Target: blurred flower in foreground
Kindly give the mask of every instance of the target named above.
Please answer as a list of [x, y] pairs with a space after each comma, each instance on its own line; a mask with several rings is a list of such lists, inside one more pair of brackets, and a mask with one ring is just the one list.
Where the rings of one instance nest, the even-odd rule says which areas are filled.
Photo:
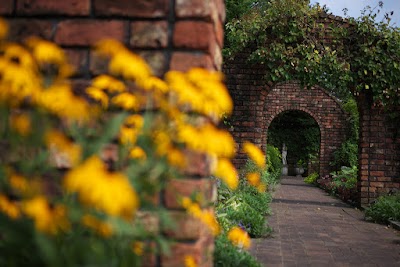
[[265, 155], [262, 152], [257, 146], [249, 142], [245, 142], [243, 146], [243, 149], [245, 153], [247, 153], [251, 160], [253, 160], [260, 168], [264, 168], [266, 163]]
[[248, 233], [239, 227], [233, 227], [228, 233], [228, 238], [234, 245], [239, 247], [240, 248], [248, 249], [250, 247], [251, 243], [250, 237], [249, 237]]

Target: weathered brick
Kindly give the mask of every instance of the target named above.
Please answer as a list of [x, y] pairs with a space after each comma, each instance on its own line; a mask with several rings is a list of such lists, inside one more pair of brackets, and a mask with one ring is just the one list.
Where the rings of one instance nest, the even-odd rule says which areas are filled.
[[175, 24], [173, 39], [174, 47], [178, 48], [182, 48], [204, 50], [209, 50], [211, 45], [215, 40], [213, 26], [211, 23], [204, 22], [190, 21], [180, 21]]
[[96, 53], [92, 51], [91, 51], [89, 56], [90, 58], [89, 63], [89, 69], [90, 73], [94, 75], [98, 75], [103, 73], [107, 73], [108, 71], [108, 66], [109, 60], [105, 58], [100, 56]]
[[9, 39], [12, 41], [21, 42], [26, 38], [32, 36], [37, 36], [51, 41], [54, 30], [54, 23], [50, 21], [46, 20], [28, 19], [9, 19]]
[[14, 0], [1, 0], [0, 9], [0, 15], [11, 15], [13, 11], [14, 4]]
[[215, 69], [213, 63], [213, 61], [210, 55], [204, 54], [198, 54], [183, 52], [174, 52], [171, 59], [170, 69], [172, 70], [183, 71], [187, 71], [191, 68], [195, 67], [199, 67], [211, 70]]
[[213, 267], [213, 260], [214, 242], [213, 238], [203, 226], [201, 236], [196, 242], [192, 243], [173, 243], [170, 248], [172, 254], [168, 255], [161, 255], [161, 266], [166, 267], [185, 267], [185, 262], [184, 260], [186, 256], [192, 256], [197, 264], [197, 266], [208, 267]]
[[147, 63], [151, 68], [153, 74], [159, 77], [163, 75], [166, 69], [166, 65], [167, 65], [165, 54], [161, 52], [149, 51], [143, 51], [138, 53], [138, 55], [142, 57]]
[[69, 63], [73, 65], [75, 69], [75, 73], [74, 76], [84, 76], [86, 73], [88, 65], [88, 51], [86, 50], [68, 49], [64, 50], [69, 61]]
[[189, 149], [185, 149], [184, 151], [185, 159], [185, 168], [183, 172], [184, 174], [192, 176], [197, 176], [206, 177], [210, 175], [212, 171], [213, 161], [210, 157], [203, 153], [197, 152]]
[[139, 21], [131, 23], [131, 30], [130, 45], [134, 48], [163, 48], [167, 47], [168, 41], [168, 23], [165, 21], [156, 22], [152, 21]]
[[89, 15], [90, 11], [90, 0], [64, 0], [60, 1], [38, 0], [17, 0], [17, 14], [30, 15], [67, 15], [78, 16]]
[[70, 20], [61, 21], [58, 25], [55, 37], [55, 42], [62, 45], [75, 46], [91, 46], [96, 42], [102, 39], [107, 38], [112, 38], [122, 42], [124, 40], [126, 24], [121, 21], [112, 20], [108, 21], [102, 20], [76, 19]]
[[195, 240], [199, 238], [201, 233], [201, 229], [205, 227], [203, 223], [198, 219], [188, 214], [184, 211], [169, 211], [169, 215], [173, 221], [173, 225], [167, 226], [168, 225], [163, 226], [163, 233], [167, 236], [176, 240]]
[[204, 178], [202, 179], [173, 179], [168, 182], [165, 189], [165, 204], [167, 208], [171, 208], [173, 209], [177, 208], [181, 208], [180, 199], [183, 197], [189, 197], [196, 193], [198, 194], [200, 201], [201, 206], [209, 205], [209, 203], [213, 201], [213, 194], [215, 189], [215, 185], [213, 181], [208, 178]]
[[95, 15], [108, 16], [115, 16], [113, 15], [124, 16], [136, 17], [145, 18], [157, 18], [166, 17], [168, 13], [169, 7], [169, 0], [155, 0], [151, 1], [145, 0], [135, 0], [134, 2], [130, 1], [122, 0], [93, 0]]
[[212, 11], [211, 8], [211, 4], [212, 0], [178, 0], [176, 1], [175, 10], [178, 18], [185, 18], [189, 17], [192, 18], [196, 17], [197, 18], [201, 18], [210, 20]]
[[146, 232], [150, 234], [159, 234], [160, 228], [160, 220], [158, 216], [153, 212], [145, 211], [138, 211], [135, 216], [135, 222], [143, 226]]

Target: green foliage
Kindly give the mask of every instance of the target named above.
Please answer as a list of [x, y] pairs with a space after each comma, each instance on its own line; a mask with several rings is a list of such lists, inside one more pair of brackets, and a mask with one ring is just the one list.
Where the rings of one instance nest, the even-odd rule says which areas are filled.
[[253, 267], [259, 267], [261, 266], [248, 252], [241, 250], [232, 244], [225, 235], [221, 235], [216, 238], [215, 242], [214, 259], [214, 266], [221, 267], [240, 267], [244, 266]]
[[337, 191], [338, 187], [339, 188], [351, 189], [356, 188], [357, 182], [358, 169], [356, 165], [352, 167], [342, 167], [340, 171], [335, 172], [331, 173], [333, 180], [332, 179], [333, 185], [334, 185], [333, 190]]
[[296, 162], [300, 160], [307, 163], [310, 159], [311, 155], [319, 154], [320, 144], [320, 130], [316, 121], [310, 116], [304, 112], [300, 111], [290, 111], [282, 113], [273, 120], [268, 130], [268, 143], [276, 147], [282, 147], [284, 142], [288, 148], [288, 161]]
[[[231, 18], [226, 25], [226, 33], [227, 47], [224, 52], [226, 57], [233, 58], [247, 47], [252, 47], [251, 52], [248, 59], [263, 65], [267, 73], [265, 79], [274, 82], [297, 80], [303, 85], [308, 87], [318, 84], [343, 99], [352, 94], [357, 95], [361, 92], [366, 93], [371, 101], [389, 108], [395, 107], [400, 104], [400, 96], [397, 91], [400, 80], [400, 28], [390, 27], [390, 20], [375, 22], [376, 15], [373, 8], [367, 8], [359, 19], [348, 18], [349, 27], [344, 27], [336, 21], [322, 19], [320, 15], [326, 13], [318, 5], [310, 6], [309, 1], [287, 0], [271, 0], [268, 4], [256, 9], [252, 9], [238, 18]], [[329, 42], [320, 41], [328, 38], [333, 41]], [[329, 28], [329, 36], [327, 31], [325, 27]]]
[[348, 140], [343, 143], [342, 144], [340, 148], [334, 152], [334, 159], [330, 164], [333, 166], [357, 166], [358, 164], [358, 144], [351, 140]]
[[375, 203], [370, 207], [366, 209], [365, 215], [370, 218], [374, 221], [380, 223], [388, 223], [389, 220], [400, 221], [400, 193], [397, 193], [393, 195], [388, 195], [379, 197]]
[[310, 184], [316, 184], [317, 182], [317, 178], [318, 180], [319, 174], [315, 172], [307, 176], [304, 180], [305, 183]]
[[268, 144], [267, 147], [267, 152], [268, 168], [268, 172], [274, 174], [278, 173], [278, 175], [280, 175], [282, 167], [282, 160], [280, 152], [278, 148], [273, 146], [270, 144]]
[[264, 235], [270, 230], [266, 227], [265, 216], [270, 213], [269, 203], [271, 202], [272, 198], [270, 194], [266, 192], [259, 193], [254, 187], [248, 185], [246, 181], [241, 181], [239, 188], [234, 191], [231, 191], [224, 186], [226, 185], [220, 185], [219, 190], [219, 200], [216, 206], [217, 219], [222, 228], [226, 231], [234, 226], [240, 225], [242, 227], [253, 237], [259, 237]]

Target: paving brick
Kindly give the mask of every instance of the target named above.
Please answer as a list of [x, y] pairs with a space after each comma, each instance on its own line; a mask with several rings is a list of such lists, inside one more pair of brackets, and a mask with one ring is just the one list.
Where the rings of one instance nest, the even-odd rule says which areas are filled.
[[[364, 221], [364, 215], [361, 211], [341, 202], [340, 200], [325, 194], [321, 189], [311, 186], [306, 186], [301, 178], [291, 177], [283, 177], [280, 186], [274, 194], [274, 200], [271, 205], [273, 215], [268, 218], [269, 226], [273, 228], [272, 238], [265, 238], [254, 240], [250, 251], [260, 262], [264, 266], [288, 266], [295, 262], [299, 266], [397, 266], [400, 262], [400, 237], [395, 230], [386, 227], [382, 225], [374, 224]], [[342, 218], [335, 220], [331, 218]]]

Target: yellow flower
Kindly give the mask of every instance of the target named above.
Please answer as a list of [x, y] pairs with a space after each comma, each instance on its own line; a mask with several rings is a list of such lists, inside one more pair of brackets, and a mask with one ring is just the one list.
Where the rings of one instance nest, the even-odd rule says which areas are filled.
[[5, 20], [1, 18], [0, 19], [0, 39], [4, 39], [7, 35], [8, 33], [8, 26]]
[[126, 118], [124, 124], [129, 127], [138, 129], [138, 130], [142, 128], [144, 123], [144, 120], [142, 116], [137, 114], [133, 114], [135, 115], [131, 115]]
[[90, 108], [86, 101], [82, 98], [75, 96], [72, 92], [70, 85], [66, 83], [62, 84], [57, 84], [53, 85], [49, 88], [43, 91], [38, 99], [38, 104], [46, 109], [52, 113], [57, 115], [60, 117], [78, 121], [83, 121], [89, 119], [91, 112]]
[[69, 229], [69, 223], [66, 217], [66, 208], [62, 205], [55, 205], [54, 207], [50, 207], [50, 205], [47, 200], [44, 196], [38, 196], [34, 198], [23, 202], [23, 210], [25, 214], [33, 219], [36, 227], [39, 231], [51, 234], [55, 234], [61, 230], [65, 230]]
[[130, 219], [139, 205], [139, 201], [137, 196], [127, 177], [121, 173], [112, 173], [107, 171], [104, 163], [97, 157], [93, 156], [77, 167], [68, 172], [64, 179], [64, 187], [70, 192], [74, 192], [78, 193], [80, 201], [87, 206], [95, 208], [113, 216], [120, 216], [127, 219]]
[[18, 65], [28, 70], [36, 70], [36, 64], [31, 54], [27, 49], [22, 46], [18, 44], [12, 43], [10, 43], [4, 46], [4, 53], [2, 57], [10, 62], [11, 62], [16, 65]]
[[189, 255], [186, 255], [184, 258], [185, 267], [197, 267], [197, 264], [193, 256]]
[[255, 162], [260, 168], [264, 168], [266, 163], [266, 159], [265, 156], [259, 148], [255, 145], [249, 142], [245, 142], [243, 146], [243, 149], [245, 153], [247, 153], [251, 160]]
[[121, 76], [127, 80], [137, 81], [141, 81], [146, 79], [151, 76], [151, 71], [149, 67], [143, 59], [135, 54], [131, 53], [128, 49], [123, 49], [114, 54], [111, 59], [109, 65], [109, 69], [110, 73], [116, 76]]
[[220, 232], [220, 227], [215, 217], [215, 215], [213, 211], [211, 210], [207, 210], [202, 212], [201, 218], [200, 218], [203, 223], [208, 226], [214, 236], [218, 235]]
[[112, 102], [113, 104], [126, 110], [138, 110], [139, 106], [139, 102], [136, 96], [132, 94], [128, 93], [122, 93], [112, 98]]
[[94, 230], [99, 234], [104, 237], [109, 237], [111, 236], [113, 232], [113, 228], [112, 227], [109, 223], [105, 222], [102, 221], [91, 215], [85, 214], [81, 219], [82, 224], [85, 226]]
[[96, 87], [91, 87], [93, 86], [86, 88], [86, 93], [92, 98], [97, 101], [98, 101], [102, 104], [103, 108], [107, 108], [108, 106], [109, 98], [108, 100], [108, 95], [102, 90]]
[[260, 183], [257, 187], [258, 192], [263, 193], [268, 189], [268, 185], [264, 183]]
[[70, 140], [62, 133], [56, 130], [50, 130], [45, 134], [45, 138], [46, 144], [49, 150], [53, 152], [55, 157], [58, 160], [63, 162], [62, 165], [70, 166], [74, 166], [78, 164], [81, 158], [82, 150], [79, 145], [74, 143]]
[[246, 175], [247, 181], [248, 179], [249, 184], [255, 187], [259, 186], [260, 184], [260, 174], [258, 173], [256, 173], [252, 172], [254, 173], [249, 173]]
[[66, 58], [64, 51], [58, 46], [54, 43], [41, 39], [37, 37], [32, 37], [26, 40], [27, 46], [31, 48], [33, 57], [41, 64], [47, 63], [51, 64], [60, 65], [65, 64]]
[[105, 56], [113, 56], [120, 52], [121, 51], [126, 49], [123, 44], [113, 39], [104, 39], [95, 44], [95, 51]]
[[219, 159], [217, 163], [217, 166], [214, 175], [218, 177], [226, 183], [230, 189], [236, 189], [238, 185], [239, 181], [237, 172], [235, 168], [231, 162], [229, 160], [225, 159]]
[[152, 90], [157, 91], [162, 93], [166, 93], [168, 90], [168, 85], [162, 80], [157, 77], [151, 76], [153, 77], [149, 77], [146, 79], [140, 80], [138, 83], [138, 85], [142, 88], [146, 90]]
[[137, 129], [124, 126], [122, 126], [119, 133], [119, 140], [121, 143], [122, 144], [133, 144], [135, 143], [137, 139], [138, 131]]
[[146, 154], [144, 150], [140, 147], [137, 146], [135, 147], [130, 150], [129, 157], [135, 159], [145, 160], [146, 158]]
[[189, 198], [184, 196], [181, 200], [181, 205], [186, 209], [187, 213], [203, 222], [209, 229], [213, 235], [218, 235], [220, 231], [220, 227], [215, 217], [213, 210], [202, 210], [199, 204], [194, 202]]
[[107, 75], [100, 75], [93, 80], [92, 85], [92, 86], [102, 90], [105, 90], [111, 93], [115, 93], [115, 92], [119, 93], [125, 91], [126, 87], [124, 83], [118, 80], [111, 76]]
[[132, 250], [136, 255], [141, 256], [143, 255], [144, 249], [144, 242], [136, 241], [134, 242], [133, 242], [132, 246]]
[[185, 124], [178, 127], [178, 141], [185, 143], [190, 148], [197, 151], [206, 153], [220, 157], [226, 157], [228, 158], [233, 156], [235, 152], [235, 143], [231, 135], [226, 131], [217, 129], [216, 127], [210, 124], [206, 124], [200, 127], [196, 127], [189, 125]]
[[16, 219], [20, 217], [20, 210], [17, 204], [11, 201], [4, 195], [0, 194], [0, 212], [2, 212], [6, 214], [9, 217], [13, 219]]
[[26, 114], [22, 113], [23, 114], [15, 114], [11, 115], [10, 120], [10, 124], [12, 128], [22, 136], [26, 136], [30, 134], [31, 130], [31, 123], [30, 116]]
[[240, 248], [248, 249], [250, 247], [251, 241], [249, 236], [247, 232], [242, 229], [238, 227], [233, 227], [228, 233], [228, 238], [234, 245], [239, 247]]
[[178, 149], [173, 148], [168, 151], [167, 156], [168, 161], [170, 164], [171, 165], [180, 168], [184, 168], [186, 165], [186, 160], [184, 154]]

